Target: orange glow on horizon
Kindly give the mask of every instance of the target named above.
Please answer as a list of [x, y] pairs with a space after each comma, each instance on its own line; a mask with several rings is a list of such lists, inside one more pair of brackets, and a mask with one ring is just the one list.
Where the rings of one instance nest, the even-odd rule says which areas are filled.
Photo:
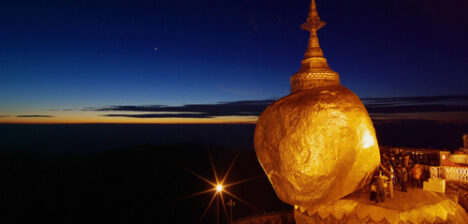
[[[0, 117], [0, 124], [255, 124], [258, 117], [254, 116], [227, 116], [208, 118], [141, 118], [119, 117], [107, 117], [102, 114], [85, 112], [58, 112], [53, 113], [46, 113], [52, 117], [17, 117], [17, 115], [13, 114]], [[32, 112], [28, 114], [45, 114], [43, 113], [36, 113]]]
[[[34, 111], [30, 112], [0, 113], [4, 117], [0, 116], [0, 124], [256, 124], [258, 117], [256, 116], [226, 116], [210, 118], [140, 118], [118, 117], [105, 117], [103, 113], [97, 112], [67, 111], [53, 111], [50, 113], [42, 111]], [[398, 121], [412, 119], [416, 119], [434, 121], [446, 123], [468, 123], [468, 113], [464, 112], [430, 112], [426, 113], [407, 113], [385, 114], [370, 114], [373, 121], [377, 123]], [[17, 117], [18, 114], [46, 114], [53, 117]]]

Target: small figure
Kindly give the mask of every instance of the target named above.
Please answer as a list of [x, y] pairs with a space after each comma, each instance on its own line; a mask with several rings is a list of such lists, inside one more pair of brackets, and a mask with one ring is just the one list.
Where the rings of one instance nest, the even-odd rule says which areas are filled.
[[379, 170], [379, 174], [377, 178], [377, 202], [384, 202], [385, 200], [385, 195], [384, 178], [382, 176], [381, 170], [380, 172]]
[[375, 179], [374, 180], [373, 182], [372, 180], [370, 191], [370, 199], [371, 201], [375, 201], [378, 202], [377, 199], [377, 187]]
[[387, 176], [383, 175], [380, 177], [382, 178], [383, 186], [384, 191], [383, 192], [384, 195], [383, 196], [385, 199], [388, 195], [389, 198], [389, 186], [388, 182], [389, 178]]
[[401, 191], [401, 178], [402, 180], [401, 173], [402, 170], [400, 169], [402, 168], [400, 164], [398, 164], [395, 170], [395, 186], [399, 186], [399, 187]]
[[407, 187], [408, 177], [408, 173], [405, 167], [402, 168], [401, 177], [402, 177], [401, 182], [402, 191], [405, 192], [407, 192]]
[[412, 182], [412, 186], [415, 187], [421, 187], [422, 189], [422, 175], [424, 171], [424, 166], [419, 164], [417, 164], [411, 169], [410, 174]]
[[405, 167], [409, 167], [411, 161], [412, 162], [411, 160], [410, 162], [410, 156], [407, 154], [406, 154], [403, 159], [404, 159], [403, 166]]
[[391, 164], [390, 167], [390, 179], [388, 181], [388, 185], [389, 197], [392, 198], [393, 198], [394, 194], [394, 178], [395, 180], [394, 170]]
[[390, 161], [392, 166], [395, 167], [397, 166], [397, 161], [396, 161], [394, 156], [392, 156]]

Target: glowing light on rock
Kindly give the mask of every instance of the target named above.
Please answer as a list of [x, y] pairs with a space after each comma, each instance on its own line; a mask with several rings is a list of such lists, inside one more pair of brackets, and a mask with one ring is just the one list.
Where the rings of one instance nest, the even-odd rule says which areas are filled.
[[366, 130], [363, 137], [362, 142], [363, 140], [363, 148], [366, 149], [367, 149], [375, 145], [375, 138], [371, 133], [369, 130]]
[[335, 201], [363, 187], [373, 171], [380, 163], [380, 155], [374, 128], [366, 109], [356, 94], [340, 84], [339, 75], [329, 67], [318, 42], [317, 31], [326, 24], [320, 20], [316, 10], [315, 1], [312, 0], [308, 21], [301, 28], [310, 31], [309, 43], [300, 71], [291, 77], [290, 81], [292, 93], [269, 106], [261, 115], [256, 125], [254, 144], [257, 156], [279, 198], [286, 203], [313, 211], [322, 205]]

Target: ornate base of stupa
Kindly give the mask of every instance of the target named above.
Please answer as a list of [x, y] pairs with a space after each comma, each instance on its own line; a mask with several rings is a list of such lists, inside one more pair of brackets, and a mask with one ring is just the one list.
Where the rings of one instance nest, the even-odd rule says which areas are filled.
[[297, 224], [319, 224], [344, 223], [349, 224], [372, 223], [388, 223], [393, 224], [410, 223], [414, 224], [427, 223], [451, 223], [455, 224], [468, 223], [468, 213], [457, 202], [456, 197], [452, 197], [443, 194], [415, 189], [408, 189], [408, 192], [395, 191], [394, 198], [387, 198], [385, 202], [381, 203], [370, 202], [368, 193], [355, 193], [347, 197], [324, 206], [320, 206], [318, 210], [312, 212], [300, 207], [295, 208], [294, 216]]

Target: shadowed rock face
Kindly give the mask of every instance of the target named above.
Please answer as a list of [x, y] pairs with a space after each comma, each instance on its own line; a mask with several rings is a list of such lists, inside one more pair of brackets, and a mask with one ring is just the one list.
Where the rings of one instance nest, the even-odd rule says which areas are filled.
[[339, 199], [362, 187], [370, 174], [380, 163], [379, 149], [373, 125], [365, 108], [359, 98], [353, 93], [342, 85], [335, 85], [303, 90], [287, 96], [270, 105], [261, 115], [256, 125], [254, 144], [258, 158], [280, 199], [289, 204], [307, 207], [312, 210], [319, 205], [328, 203]]

